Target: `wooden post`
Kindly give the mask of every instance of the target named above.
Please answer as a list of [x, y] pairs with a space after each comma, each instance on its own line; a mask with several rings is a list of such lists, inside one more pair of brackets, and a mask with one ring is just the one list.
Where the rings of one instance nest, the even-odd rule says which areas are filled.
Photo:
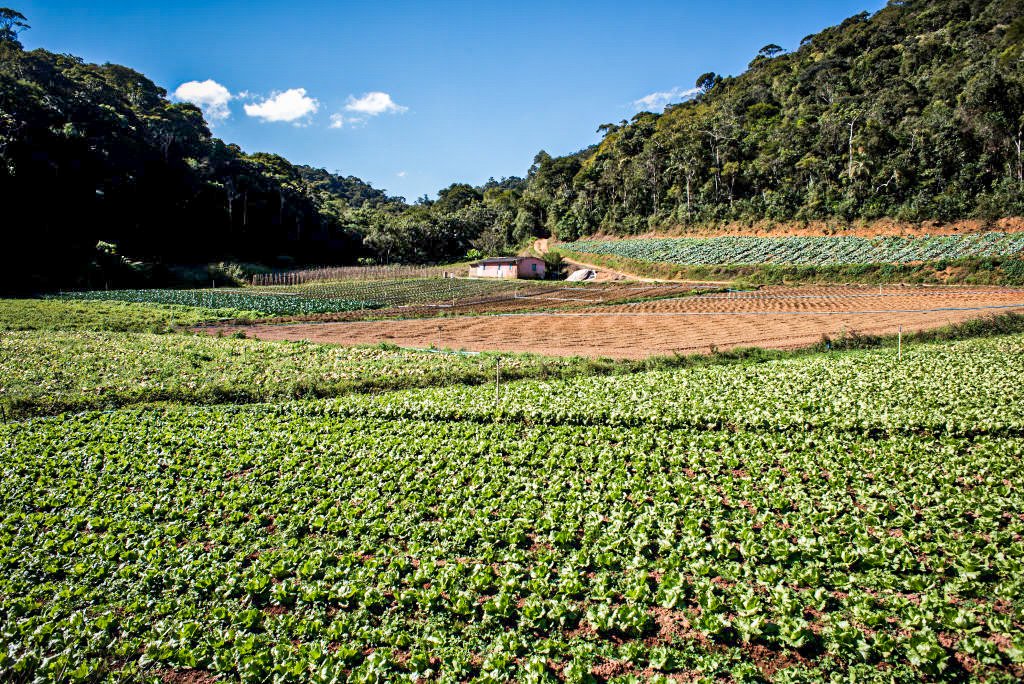
[[902, 359], [902, 325], [898, 325], [898, 360], [901, 361]]

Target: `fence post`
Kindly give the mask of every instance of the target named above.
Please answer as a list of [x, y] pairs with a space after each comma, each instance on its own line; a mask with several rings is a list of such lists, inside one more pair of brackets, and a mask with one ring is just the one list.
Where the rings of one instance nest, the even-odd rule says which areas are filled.
[[901, 361], [902, 359], [902, 325], [898, 325], [898, 360]]

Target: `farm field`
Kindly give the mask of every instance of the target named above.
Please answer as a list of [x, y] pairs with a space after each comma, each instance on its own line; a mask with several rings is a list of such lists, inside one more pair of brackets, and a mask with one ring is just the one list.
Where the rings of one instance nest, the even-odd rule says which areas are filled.
[[8, 415], [32, 415], [162, 401], [197, 403], [250, 402], [340, 395], [345, 393], [494, 381], [495, 365], [500, 362], [504, 379], [572, 375], [610, 371], [611, 367], [584, 360], [509, 354], [447, 355], [385, 347], [345, 347], [286, 342], [270, 343], [241, 339], [219, 339], [204, 335], [129, 334], [95, 331], [54, 331], [43, 334], [35, 332], [7, 332], [0, 337], [0, 409]]
[[177, 327], [227, 320], [257, 320], [267, 317], [263, 312], [221, 308], [213, 309], [172, 304], [149, 304], [115, 301], [78, 301], [51, 299], [0, 299], [0, 330], [68, 330], [165, 333]]
[[266, 316], [315, 314], [378, 308], [383, 305], [376, 302], [310, 295], [302, 297], [295, 293], [284, 294], [274, 291], [254, 294], [251, 290], [222, 289], [177, 289], [119, 290], [65, 292], [51, 297], [64, 301], [106, 301], [144, 304], [177, 305], [202, 308], [257, 311]]
[[1024, 464], [1024, 335], [907, 347], [900, 361], [892, 350], [845, 352], [758, 364], [642, 373], [621, 377], [511, 383], [496, 401], [492, 387], [439, 387], [333, 399], [243, 406], [172, 405], [40, 418], [0, 425], [5, 485], [0, 492], [0, 668], [27, 682], [78, 679], [182, 681], [688, 681], [1017, 681], [1024, 675]]
[[889, 236], [872, 238], [849, 236], [791, 237], [756, 237], [662, 238], [597, 241], [579, 241], [564, 244], [566, 249], [576, 253], [618, 256], [645, 261], [692, 265], [726, 265], [781, 264], [804, 265], [900, 264], [974, 258], [1024, 256], [1024, 233], [1009, 233], [990, 231], [963, 235], [947, 235], [904, 237]]
[[[575, 308], [594, 304], [680, 296], [715, 289], [720, 286], [688, 283], [584, 283], [486, 280], [443, 278], [416, 278], [412, 279], [319, 282], [296, 285], [261, 286], [233, 289], [87, 291], [62, 293], [49, 300], [23, 300], [79, 302], [84, 312], [90, 303], [133, 304], [146, 307], [169, 307], [182, 311], [204, 311], [207, 321], [268, 319], [287, 320], [358, 320], [383, 318], [452, 316], [463, 314]], [[205, 319], [195, 316], [182, 315], [182, 325], [193, 325]]]
[[621, 282], [611, 283], [576, 283], [561, 281], [506, 281], [463, 279], [422, 279], [417, 281], [384, 281], [322, 283], [284, 288], [263, 287], [246, 289], [252, 294], [273, 293], [330, 298], [360, 296], [381, 304], [382, 308], [368, 312], [345, 312], [295, 318], [310, 320], [350, 320], [444, 316], [448, 317], [469, 314], [571, 309], [600, 304], [685, 296], [723, 288], [718, 284]]
[[[400, 320], [279, 325], [249, 325], [229, 328], [260, 339], [289, 340], [303, 339], [324, 343], [355, 344], [387, 342], [410, 347], [442, 347], [473, 350], [499, 350], [631, 359], [752, 346], [789, 350], [817, 343], [824, 336], [896, 334], [900, 325], [906, 331], [925, 330], [999, 313], [1024, 310], [1024, 291], [1010, 288], [953, 287], [935, 288], [822, 286], [797, 288], [769, 287], [750, 293], [715, 293], [618, 305], [595, 306], [579, 303], [570, 311], [504, 316], [485, 315], [429, 320]], [[660, 291], [659, 286], [652, 284], [651, 290]]]

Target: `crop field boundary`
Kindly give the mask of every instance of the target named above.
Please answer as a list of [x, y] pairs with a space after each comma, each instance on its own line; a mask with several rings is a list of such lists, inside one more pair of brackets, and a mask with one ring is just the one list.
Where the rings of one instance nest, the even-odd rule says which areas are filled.
[[931, 329], [1005, 312], [1024, 311], [1024, 293], [1017, 289], [989, 288], [903, 288], [871, 292], [859, 287], [822, 286], [811, 288], [778, 288], [756, 293], [732, 293], [581, 304], [567, 307], [502, 308], [447, 310], [452, 315], [429, 318], [399, 311], [375, 320], [358, 320], [354, 317], [313, 319], [306, 321], [269, 321], [265, 323], [214, 328], [225, 332], [236, 331], [262, 339], [303, 340], [344, 345], [386, 343], [408, 348], [445, 347], [478, 351], [497, 350], [598, 358], [635, 359], [747, 347], [793, 349], [813, 345], [823, 338], [840, 336], [850, 332], [876, 336]]

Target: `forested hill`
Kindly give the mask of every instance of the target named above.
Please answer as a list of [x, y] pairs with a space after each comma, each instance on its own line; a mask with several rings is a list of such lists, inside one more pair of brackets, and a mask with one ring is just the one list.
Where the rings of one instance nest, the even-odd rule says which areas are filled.
[[520, 225], [533, 232], [548, 229], [565, 239], [598, 231], [616, 234], [641, 232], [654, 228], [735, 220], [868, 219], [887, 217], [912, 221], [1024, 214], [1022, 195], [1022, 136], [1024, 132], [1024, 4], [1019, 0], [895, 0], [875, 15], [862, 14], [807, 38], [792, 53], [774, 45], [765, 46], [742, 75], [726, 79], [709, 72], [698, 79], [699, 95], [660, 114], [642, 113], [621, 124], [603, 126], [604, 139], [594, 152], [555, 159], [541, 153], [521, 203]]
[[17, 29], [27, 21], [6, 9], [0, 27], [0, 204], [3, 208], [2, 236], [5, 256], [0, 289], [71, 286], [89, 281], [89, 271], [111, 255], [97, 253], [98, 241], [114, 245], [120, 253], [150, 263], [196, 263], [227, 258], [272, 262], [281, 254], [299, 261], [348, 262], [365, 253], [361, 236], [344, 217], [356, 207], [387, 205], [388, 196], [353, 177], [336, 176], [323, 170], [295, 166], [278, 155], [247, 153], [212, 136], [199, 109], [187, 103], [171, 103], [163, 90], [141, 74], [125, 66], [88, 64], [75, 57], [42, 50], [25, 51], [17, 39]]
[[761, 49], [746, 72], [733, 78], [704, 73], [692, 100], [601, 128], [604, 140], [592, 147], [560, 158], [540, 152], [525, 179], [508, 178], [478, 186], [457, 183], [411, 205], [355, 178], [295, 165], [275, 154], [247, 153], [212, 136], [199, 108], [167, 99], [166, 92], [143, 75], [125, 66], [88, 64], [78, 58], [42, 50], [25, 51], [17, 38], [28, 22], [16, 11], [0, 8], [0, 197], [5, 217], [0, 227], [7, 257], [0, 273], [0, 290], [83, 285], [98, 268], [111, 283], [110, 269], [128, 264], [113, 252], [155, 265], [235, 259], [268, 263], [352, 263], [358, 258], [420, 262], [462, 258], [473, 247], [489, 254], [515, 250], [533, 237], [554, 234], [565, 240], [593, 233], [625, 234], [730, 221], [866, 220], [884, 218], [913, 221], [1024, 216], [1024, 4], [1019, 0], [895, 0], [875, 15], [862, 14], [807, 38], [792, 53], [772, 44]]

